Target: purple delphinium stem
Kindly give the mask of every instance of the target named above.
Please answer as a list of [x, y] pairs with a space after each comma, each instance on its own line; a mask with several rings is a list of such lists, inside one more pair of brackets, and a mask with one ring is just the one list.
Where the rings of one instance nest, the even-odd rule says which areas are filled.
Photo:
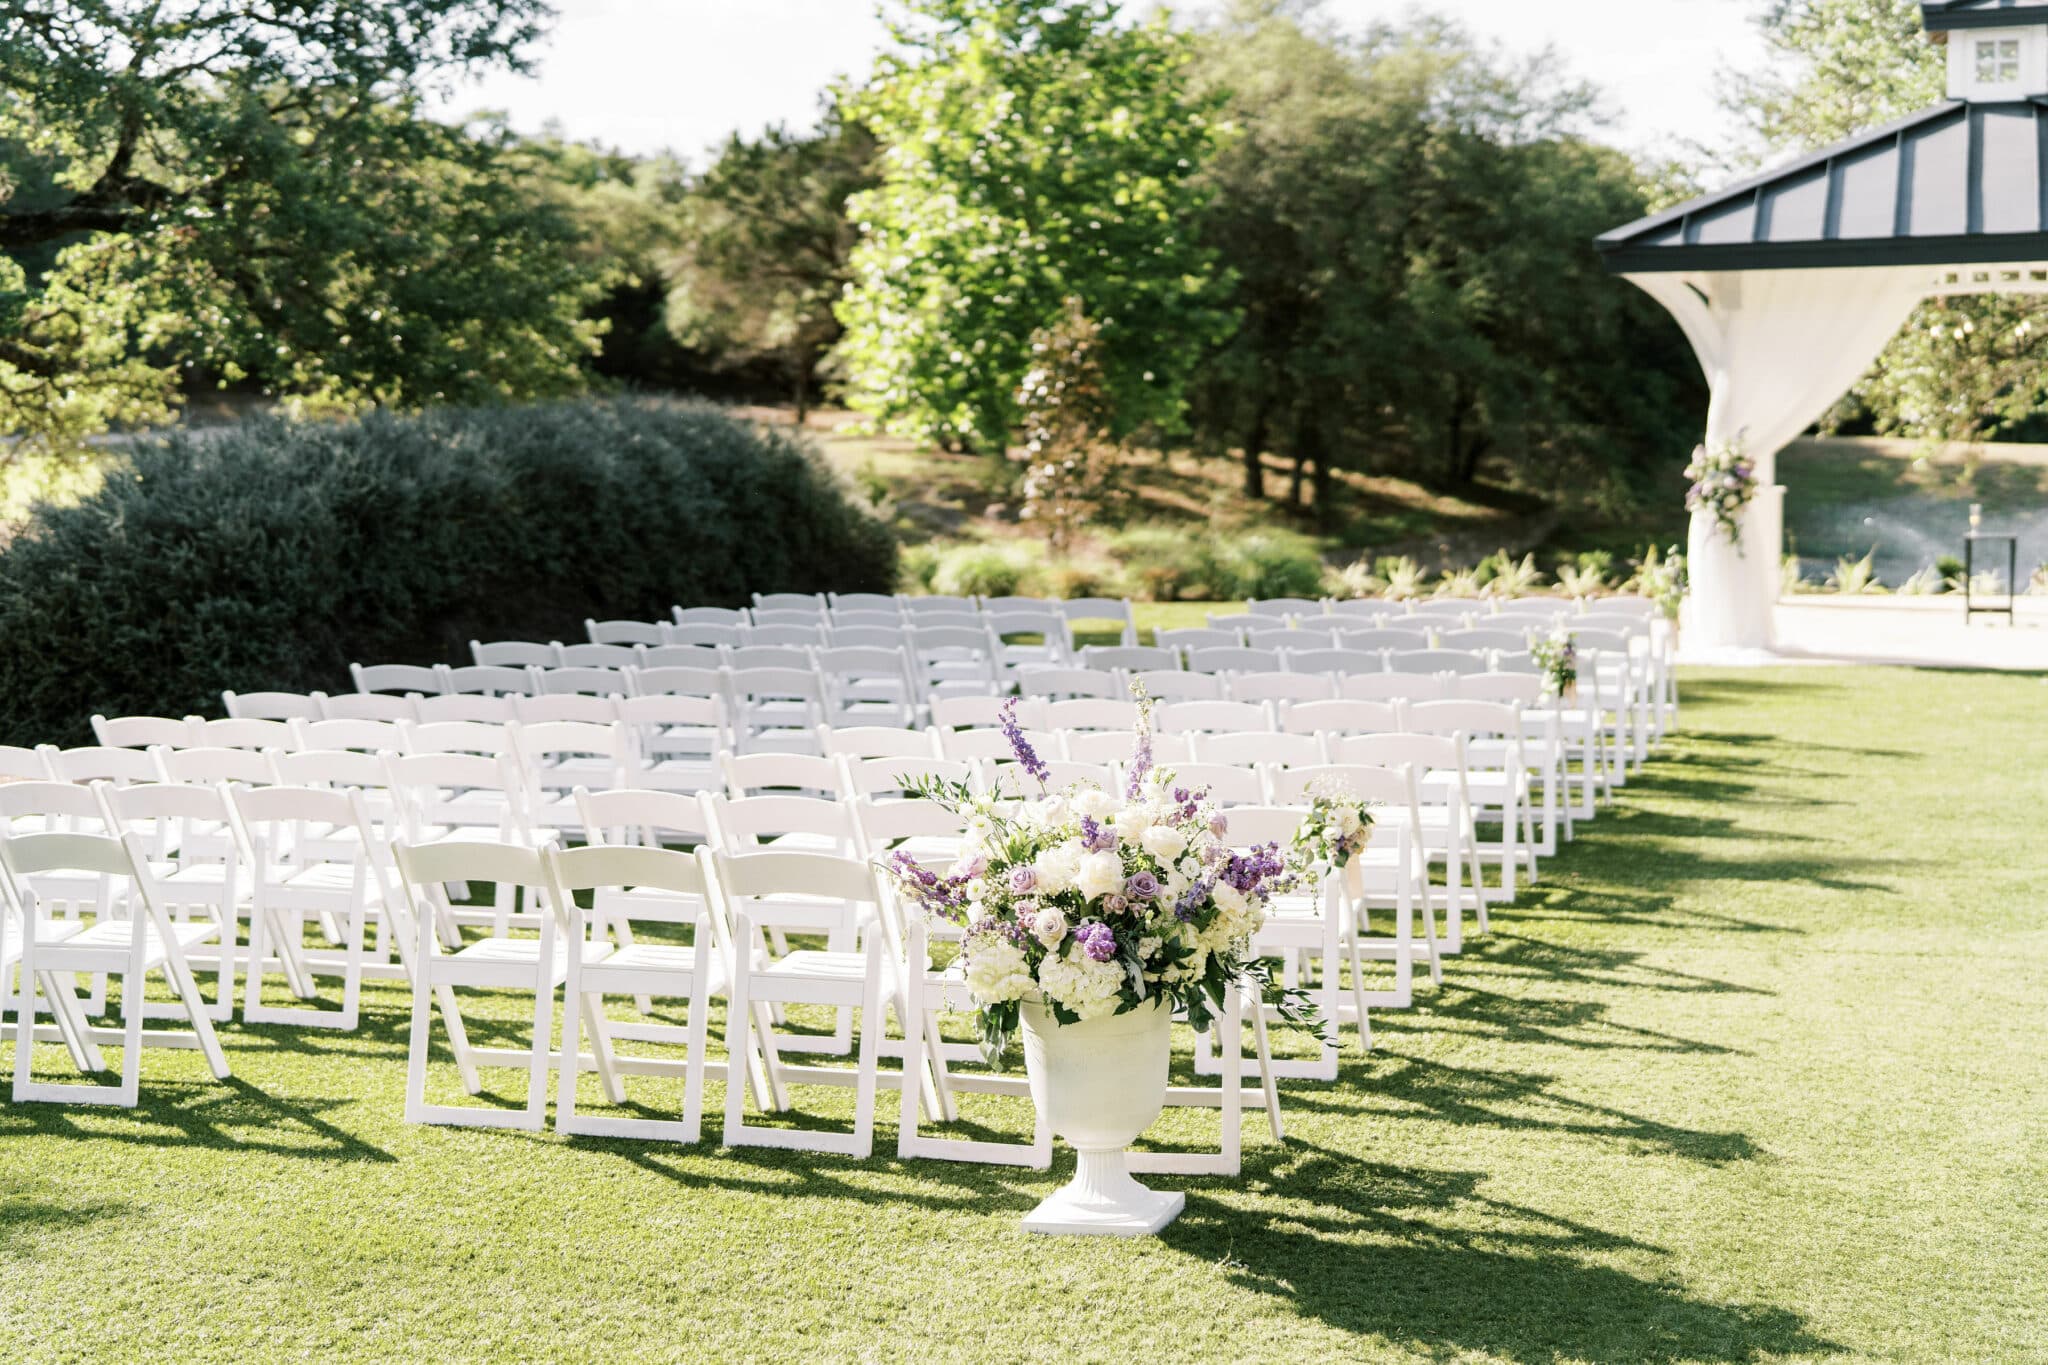
[[1141, 682], [1134, 679], [1130, 685], [1137, 698], [1138, 712], [1133, 751], [1126, 786], [1126, 800], [1136, 800], [1142, 789], [1143, 782], [1153, 765], [1151, 718], [1152, 703]]
[[1004, 702], [1000, 715], [1000, 726], [1017, 761], [1043, 790], [1050, 777], [1050, 770], [1037, 754], [1016, 719], [1017, 698], [1011, 697]]

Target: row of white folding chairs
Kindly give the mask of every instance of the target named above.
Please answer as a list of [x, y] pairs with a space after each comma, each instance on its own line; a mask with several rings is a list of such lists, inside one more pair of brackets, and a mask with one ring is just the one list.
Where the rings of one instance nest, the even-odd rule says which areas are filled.
[[[1102, 597], [1053, 598], [1020, 596], [981, 596], [842, 594], [757, 594], [749, 619], [758, 621], [764, 612], [779, 620], [809, 616], [823, 623], [836, 615], [894, 615], [911, 622], [979, 617], [1015, 620], [1050, 617], [1064, 623], [1069, 645], [1079, 628], [1091, 628], [1091, 634], [1104, 628], [1135, 644], [1138, 634], [1134, 604], [1127, 599]], [[677, 610], [677, 622], [714, 623], [716, 609]]]

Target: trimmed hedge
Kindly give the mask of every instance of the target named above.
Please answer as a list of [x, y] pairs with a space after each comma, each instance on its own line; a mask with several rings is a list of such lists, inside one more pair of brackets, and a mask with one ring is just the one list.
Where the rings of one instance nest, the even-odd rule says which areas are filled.
[[675, 604], [743, 604], [751, 591], [892, 590], [897, 551], [885, 528], [855, 506], [833, 474], [797, 441], [702, 406], [620, 400], [461, 410], [320, 426], [265, 419], [208, 439], [181, 434], [139, 445], [80, 506], [38, 508], [0, 558], [0, 739], [13, 744], [89, 742], [89, 715], [219, 713], [221, 690], [348, 690], [348, 662], [466, 662], [470, 638], [582, 639], [584, 618], [659, 619]]

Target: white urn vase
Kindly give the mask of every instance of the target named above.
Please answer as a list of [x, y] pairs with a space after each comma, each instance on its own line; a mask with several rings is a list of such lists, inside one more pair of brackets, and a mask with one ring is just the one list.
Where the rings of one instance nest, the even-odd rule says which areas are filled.
[[1151, 1190], [1135, 1180], [1126, 1168], [1125, 1149], [1155, 1121], [1164, 1105], [1170, 1055], [1171, 1010], [1159, 999], [1125, 1013], [1060, 1026], [1044, 1005], [1028, 1000], [1021, 1007], [1024, 1054], [1032, 1098], [1052, 1130], [1077, 1151], [1075, 1179], [1047, 1198], [1024, 1221], [1025, 1230], [1049, 1234], [1141, 1236], [1157, 1233], [1183, 1211], [1183, 1193]]

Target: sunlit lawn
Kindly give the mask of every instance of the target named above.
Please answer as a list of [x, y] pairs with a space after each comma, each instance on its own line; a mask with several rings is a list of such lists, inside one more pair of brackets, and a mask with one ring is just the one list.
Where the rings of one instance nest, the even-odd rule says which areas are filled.
[[[2048, 1357], [2048, 871], [2039, 836], [2048, 797], [2048, 686], [2034, 678], [1818, 669], [1687, 674], [1685, 730], [1656, 761], [1412, 1012], [1379, 1016], [1373, 1055], [1348, 1054], [1337, 1085], [1288, 1084], [1289, 1143], [1277, 1147], [1250, 1118], [1242, 1179], [1186, 1179], [1187, 1214], [1155, 1242], [1045, 1241], [1019, 1232], [1018, 1219], [1072, 1170], [1065, 1153], [1049, 1174], [895, 1160], [893, 1110], [884, 1111], [872, 1160], [415, 1127], [401, 1121], [407, 999], [390, 985], [370, 990], [358, 1035], [230, 1027], [234, 1082], [211, 1084], [195, 1053], [149, 1053], [142, 1107], [131, 1113], [0, 1104], [0, 1335], [18, 1358], [793, 1358], [1136, 1360], [1467, 1358], [1517, 1361], [1859, 1357], [2004, 1360]], [[485, 1031], [518, 1037], [517, 999], [479, 1002]], [[976, 1111], [992, 1128], [1021, 1131], [1021, 1108], [994, 1101]], [[809, 1122], [845, 1113], [836, 1094], [801, 1096]], [[1182, 1113], [1166, 1135], [1196, 1140], [1204, 1120]], [[452, 1068], [440, 1065], [436, 1097], [454, 1096]]]

